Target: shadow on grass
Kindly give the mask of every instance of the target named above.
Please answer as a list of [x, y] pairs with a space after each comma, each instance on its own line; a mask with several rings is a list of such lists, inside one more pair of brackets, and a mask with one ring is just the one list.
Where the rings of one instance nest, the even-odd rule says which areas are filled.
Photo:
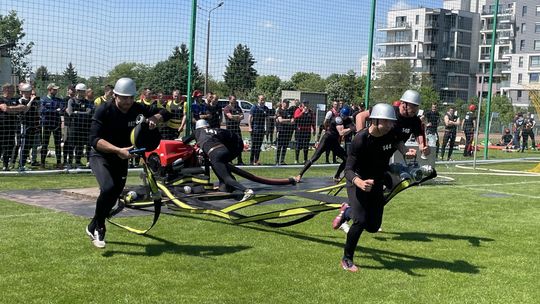
[[[365, 248], [363, 247], [358, 249], [363, 258], [365, 256], [379, 262], [382, 266], [372, 266], [368, 265], [359, 267], [369, 269], [379, 269], [398, 270], [413, 276], [423, 276], [415, 271], [421, 269], [439, 269], [457, 273], [479, 274], [481, 268], [463, 260], [455, 260], [452, 262], [394, 252], [372, 248]], [[184, 214], [167, 214], [177, 217], [182, 217], [239, 227], [247, 229], [289, 237], [301, 240], [340, 248], [344, 248], [344, 237], [341, 237], [342, 242], [334, 241], [335, 237], [329, 236], [317, 236], [300, 233], [282, 228], [278, 229], [261, 226], [247, 225], [237, 225], [229, 222], [225, 222], [221, 220]], [[422, 240], [433, 241], [432, 238], [441, 238], [453, 240], [467, 240], [474, 246], [479, 246], [480, 241], [494, 241], [493, 239], [464, 236], [458, 236], [445, 234], [415, 233], [397, 233], [383, 232], [386, 234], [393, 234], [405, 238], [407, 237], [413, 240]]]
[[[429, 242], [433, 242], [433, 239], [458, 240], [464, 240], [469, 242], [472, 246], [476, 247], [480, 247], [481, 242], [490, 242], [495, 241], [494, 239], [481, 237], [470, 236], [466, 236], [447, 234], [426, 233], [418, 232], [382, 232], [376, 234], [378, 235], [372, 238], [381, 241], [393, 240], [406, 241]], [[388, 237], [385, 235], [390, 235]]]
[[207, 246], [199, 245], [177, 244], [159, 237], [147, 234], [142, 236], [160, 242], [159, 244], [145, 244], [125, 242], [117, 242], [111, 241], [107, 243], [124, 246], [130, 246], [140, 248], [144, 248], [144, 251], [137, 249], [133, 251], [109, 250], [103, 253], [103, 257], [111, 257], [118, 254], [121, 254], [137, 256], [158, 256], [164, 253], [181, 254], [200, 257], [207, 258], [229, 254], [231, 254], [252, 248], [248, 246]]

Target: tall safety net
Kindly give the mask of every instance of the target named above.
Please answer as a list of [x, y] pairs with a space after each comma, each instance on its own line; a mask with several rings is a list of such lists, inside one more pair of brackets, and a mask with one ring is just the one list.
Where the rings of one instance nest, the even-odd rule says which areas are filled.
[[[174, 118], [160, 127], [164, 139], [182, 138], [187, 128], [194, 128], [196, 119], [205, 118], [212, 127], [230, 129], [244, 140], [244, 151], [235, 164], [287, 166], [309, 162], [314, 164], [341, 163], [345, 155], [330, 149], [318, 149], [324, 134], [335, 132], [341, 147], [345, 150], [359, 126], [354, 125], [356, 114], [377, 102], [395, 103], [408, 88], [419, 91], [422, 97], [421, 116], [431, 110], [433, 104], [438, 107], [439, 117], [429, 129], [439, 135], [438, 157], [467, 160], [473, 147], [474, 130], [480, 127], [479, 142], [487, 135], [495, 146], [504, 129], [513, 127], [515, 113], [530, 111], [528, 102], [517, 102], [510, 91], [504, 91], [505, 82], [512, 82], [507, 70], [516, 50], [502, 40], [515, 37], [507, 31], [517, 31], [516, 26], [506, 29], [515, 19], [506, 17], [518, 14], [518, 8], [505, 3], [500, 10], [502, 31], [497, 31], [497, 57], [494, 63], [494, 96], [500, 95], [492, 108], [490, 134], [484, 131], [485, 104], [488, 90], [493, 17], [492, 4], [480, 5], [478, 1], [407, 0], [359, 1], [158, 1], [86, 1], [83, 5], [65, 1], [6, 1], [0, 3], [1, 25], [8, 30], [0, 34], [0, 82], [13, 84], [15, 91], [2, 99], [14, 109], [0, 112], [4, 132], [2, 136], [2, 167], [7, 170], [86, 168], [89, 148], [88, 134], [91, 118], [97, 107], [114, 97], [105, 94], [107, 84], [113, 86], [120, 77], [134, 78], [138, 91], [136, 100], [150, 107], [168, 109]], [[452, 110], [450, 120], [469, 120], [465, 126], [458, 124], [453, 137], [447, 137], [443, 117]], [[192, 115], [182, 124], [187, 102], [200, 104], [191, 108]], [[35, 94], [25, 95], [20, 89], [25, 82], [31, 84]], [[24, 110], [15, 110], [17, 104], [31, 104]], [[192, 75], [188, 75], [191, 54], [193, 58]], [[472, 103], [478, 110], [469, 110]]]

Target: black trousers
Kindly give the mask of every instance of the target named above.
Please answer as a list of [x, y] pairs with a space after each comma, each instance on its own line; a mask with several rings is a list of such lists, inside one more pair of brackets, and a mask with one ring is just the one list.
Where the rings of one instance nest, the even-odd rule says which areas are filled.
[[450, 159], [452, 154], [455, 142], [456, 135], [456, 131], [445, 131], [443, 138], [443, 141], [441, 149], [441, 158], [444, 158], [445, 150], [445, 149], [448, 143], [449, 144], [448, 157], [448, 159]]
[[324, 152], [332, 151], [334, 155], [340, 158], [342, 161], [334, 177], [338, 179], [345, 167], [347, 154], [346, 153], [339, 143], [339, 138], [328, 134], [324, 134], [322, 138], [318, 147], [313, 155], [310, 159], [304, 166], [299, 175], [302, 176], [311, 166], [314, 163], [321, 157]]
[[37, 144], [37, 139], [36, 135], [40, 134], [40, 129], [38, 126], [34, 127], [28, 127], [23, 125], [22, 129], [21, 138], [21, 144], [20, 153], [21, 153], [19, 165], [20, 167], [24, 167], [30, 150], [32, 148], [36, 149], [38, 142]]
[[220, 187], [223, 183], [226, 187], [228, 192], [231, 192], [235, 190], [245, 191], [247, 188], [242, 185], [236, 180], [227, 167], [227, 163], [228, 163], [238, 156], [234, 153], [231, 152], [224, 146], [212, 150], [208, 156], [214, 172], [220, 183]]
[[[238, 135], [239, 138], [242, 138], [241, 130], [239, 126], [238, 127], [228, 128], [226, 128], [235, 134]], [[239, 154], [238, 152], [237, 160], [237, 164], [243, 164], [242, 156], [242, 152], [241, 150]]]
[[465, 128], [464, 130], [465, 138], [466, 138], [465, 142], [465, 146], [463, 156], [472, 156], [473, 154], [473, 150], [472, 143], [474, 135], [474, 129], [470, 128]]
[[262, 145], [265, 132], [264, 130], [253, 130], [251, 134], [251, 146], [250, 163], [258, 162], [259, 160], [261, 149], [261, 145]]
[[123, 190], [126, 182], [128, 167], [128, 160], [123, 160], [115, 156], [110, 156], [106, 157], [93, 151], [91, 152], [90, 161], [92, 171], [95, 176], [100, 188], [100, 192], [96, 202], [96, 207], [93, 221], [97, 223], [99, 227], [105, 227], [105, 221]]
[[291, 129], [290, 131], [279, 131], [277, 134], [276, 144], [277, 148], [276, 153], [276, 164], [279, 164], [284, 163], [285, 158], [287, 150], [288, 147], [291, 141], [293, 133]]
[[[81, 159], [83, 155], [84, 147], [88, 145], [89, 141], [89, 128], [81, 125], [76, 125], [68, 127], [68, 134], [66, 142], [64, 144], [64, 162], [73, 163], [73, 156], [74, 156], [76, 164], [81, 165]], [[69, 160], [66, 158], [69, 157]]]
[[528, 138], [530, 138], [532, 143], [532, 147], [535, 148], [536, 148], [534, 134], [533, 130], [523, 130], [522, 133], [522, 145], [521, 150], [523, 150], [528, 147]]
[[299, 162], [299, 158], [300, 150], [304, 150], [304, 161], [308, 162], [308, 158], [307, 160], [309, 145], [311, 136], [311, 132], [308, 130], [309, 131], [300, 130], [296, 130], [295, 135], [296, 143], [295, 160]]
[[381, 226], [382, 222], [384, 207], [384, 200], [382, 186], [382, 182], [375, 183], [375, 184], [370, 192], [365, 192], [353, 185], [348, 184], [346, 188], [350, 205], [351, 207], [347, 213], [347, 216], [351, 218], [353, 222], [347, 235], [344, 251], [344, 258], [352, 260], [359, 240], [362, 233], [365, 230], [371, 233], [376, 233]]
[[15, 129], [7, 126], [1, 126], [0, 129], [0, 156], [2, 156], [3, 164], [4, 168], [9, 166], [9, 162], [12, 152], [12, 150], [15, 144]]
[[41, 164], [44, 165], [47, 156], [49, 140], [52, 133], [55, 147], [55, 153], [57, 164], [61, 164], [61, 145], [62, 131], [60, 126], [43, 126], [42, 129], [42, 138], [41, 143], [42, 147], [41, 152]]

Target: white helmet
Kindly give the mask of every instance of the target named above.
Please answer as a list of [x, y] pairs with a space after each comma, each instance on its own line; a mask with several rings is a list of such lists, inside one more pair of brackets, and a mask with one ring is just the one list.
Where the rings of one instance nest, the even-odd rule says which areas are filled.
[[372, 108], [369, 119], [383, 119], [395, 121], [397, 120], [394, 108], [390, 105], [385, 103], [378, 103]]
[[420, 94], [417, 91], [413, 90], [408, 90], [404, 92], [405, 93], [401, 96], [400, 100], [405, 102], [420, 106], [421, 102]]
[[86, 85], [82, 83], [78, 83], [75, 87], [75, 90], [80, 91], [86, 91], [87, 89]]
[[195, 129], [206, 128], [210, 127], [209, 126], [209, 123], [205, 120], [203, 119], [201, 119], [196, 122]]
[[123, 77], [125, 78], [121, 78], [117, 81], [113, 90], [113, 93], [120, 96], [135, 96], [137, 92], [135, 82], [130, 78]]
[[26, 83], [22, 83], [19, 87], [19, 90], [22, 92], [27, 92], [32, 91], [32, 86], [30, 84]]

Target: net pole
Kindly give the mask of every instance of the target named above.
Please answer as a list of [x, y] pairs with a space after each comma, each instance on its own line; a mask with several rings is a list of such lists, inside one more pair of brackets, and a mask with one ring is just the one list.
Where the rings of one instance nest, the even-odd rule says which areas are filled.
[[371, 77], [372, 57], [372, 53], [374, 34], [375, 13], [376, 9], [376, 0], [372, 0], [371, 7], [370, 31], [369, 35], [370, 35], [369, 39], [368, 52], [368, 61], [367, 72], [365, 92], [365, 109], [367, 110], [369, 106], [369, 102]]
[[196, 19], [197, 9], [197, 0], [192, 0], [192, 11], [190, 31], [190, 40], [188, 70], [188, 74], [187, 93], [186, 91], [187, 99], [187, 110], [185, 114], [186, 116], [186, 124], [185, 128], [186, 132], [186, 136], [190, 135], [192, 131], [191, 129], [192, 123], [191, 107], [192, 103], [192, 93], [193, 75], [193, 68], [195, 48]]
[[497, 24], [497, 20], [499, 5], [499, 0], [496, 0], [495, 3], [493, 24], [490, 57], [489, 84], [486, 109], [485, 126], [484, 151], [484, 160], [488, 160], [488, 149], [490, 126], [491, 111], [492, 89], [493, 76], [494, 62], [494, 54]]

